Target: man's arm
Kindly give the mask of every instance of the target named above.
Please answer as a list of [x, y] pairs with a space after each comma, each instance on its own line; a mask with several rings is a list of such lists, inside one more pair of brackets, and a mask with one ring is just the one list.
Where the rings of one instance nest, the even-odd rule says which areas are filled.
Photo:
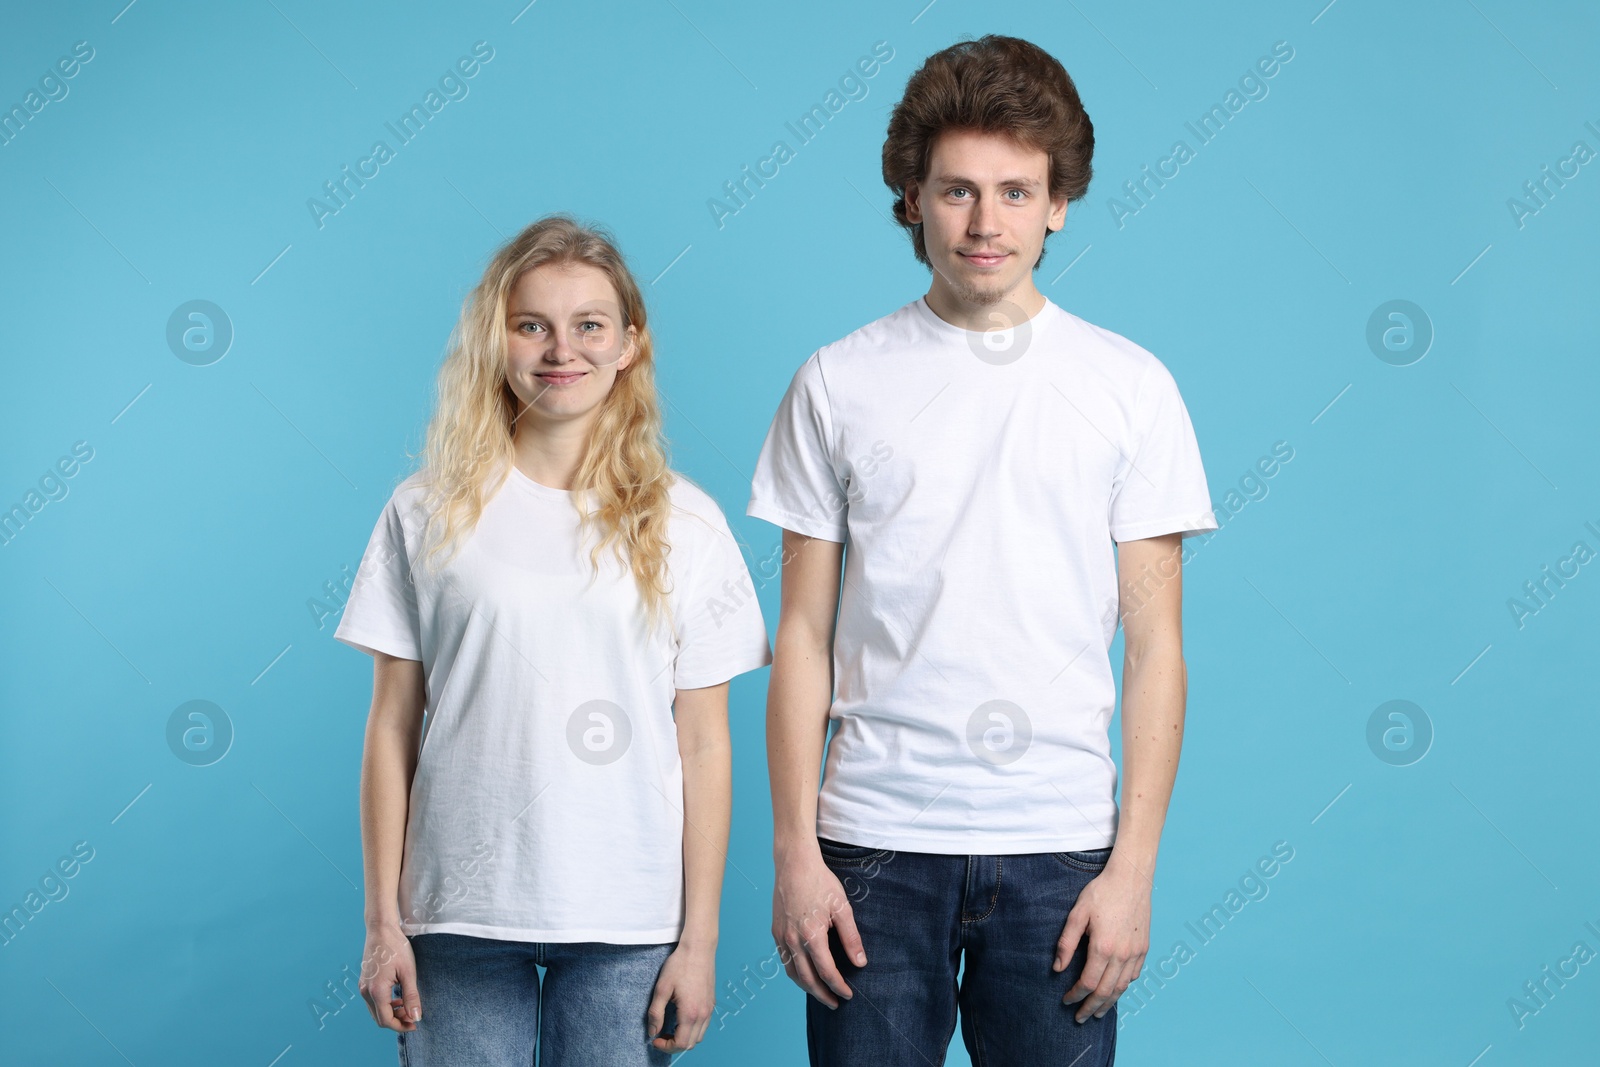
[[1125, 643], [1122, 689], [1122, 796], [1116, 842], [1106, 869], [1085, 888], [1068, 919], [1056, 952], [1055, 970], [1064, 970], [1087, 927], [1090, 938], [1088, 958], [1082, 974], [1063, 999], [1068, 1003], [1083, 999], [1076, 1018], [1101, 1017], [1139, 975], [1149, 946], [1152, 882], [1160, 838], [1178, 766], [1183, 730], [1187, 685], [1182, 648], [1182, 609], [1181, 536], [1176, 533], [1118, 544], [1120, 609]]
[[820, 769], [833, 690], [832, 652], [844, 547], [842, 543], [816, 539], [784, 529], [780, 613], [769, 683], [767, 727], [768, 763], [773, 805], [775, 882], [772, 935], [791, 979], [830, 1008], [853, 995], [833, 960], [827, 933], [836, 926], [844, 949], [859, 967], [867, 961], [842, 885], [823, 861], [815, 833]]

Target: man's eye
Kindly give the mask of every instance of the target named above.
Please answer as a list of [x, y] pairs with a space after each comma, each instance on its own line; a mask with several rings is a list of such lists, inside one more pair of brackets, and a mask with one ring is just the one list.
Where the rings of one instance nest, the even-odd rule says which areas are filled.
[[1023, 190], [1017, 189], [1007, 190], [1007, 195], [1015, 194], [1015, 199], [1022, 199], [1025, 195]]
[[951, 189], [950, 194], [953, 197], [957, 197], [968, 192], [962, 188], [961, 188]]

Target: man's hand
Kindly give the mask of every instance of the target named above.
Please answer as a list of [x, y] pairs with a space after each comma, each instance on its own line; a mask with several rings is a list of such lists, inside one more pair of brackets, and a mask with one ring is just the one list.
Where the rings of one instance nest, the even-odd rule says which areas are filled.
[[1150, 881], [1132, 862], [1119, 862], [1115, 850], [1104, 871], [1085, 886], [1068, 917], [1056, 949], [1053, 970], [1061, 973], [1069, 964], [1086, 930], [1090, 936], [1087, 961], [1079, 978], [1063, 997], [1063, 1004], [1084, 1000], [1075, 1017], [1080, 1024], [1092, 1016], [1102, 1018], [1124, 991], [1139, 975], [1148, 950], [1151, 907]]
[[[684, 1052], [694, 1047], [704, 1036], [715, 1005], [715, 949], [707, 946], [681, 943], [667, 958], [658, 976], [647, 1012], [647, 1032], [655, 1049], [670, 1053]], [[666, 1006], [670, 1000], [675, 1006], [676, 1026], [671, 1037], [659, 1037], [664, 1024]]]
[[830, 947], [829, 929], [836, 928], [845, 953], [858, 966], [864, 966], [868, 960], [842, 885], [822, 859], [820, 851], [814, 846], [796, 856], [779, 862], [774, 893], [774, 919], [771, 933], [785, 963], [785, 971], [793, 981], [830, 1008], [837, 1008], [840, 998], [848, 999], [854, 994], [837, 969]]

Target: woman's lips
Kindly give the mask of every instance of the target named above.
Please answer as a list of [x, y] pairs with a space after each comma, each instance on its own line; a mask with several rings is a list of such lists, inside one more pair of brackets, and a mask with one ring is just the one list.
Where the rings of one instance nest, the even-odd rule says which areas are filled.
[[583, 377], [583, 372], [573, 372], [569, 373], [541, 373], [536, 376], [548, 384], [558, 386], [571, 384]]

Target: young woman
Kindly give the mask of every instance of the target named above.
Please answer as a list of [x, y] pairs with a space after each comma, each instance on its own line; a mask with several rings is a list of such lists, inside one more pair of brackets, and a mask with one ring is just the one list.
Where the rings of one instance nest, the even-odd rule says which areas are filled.
[[556, 215], [532, 224], [497, 252], [464, 307], [443, 366], [420, 469], [394, 491], [373, 532], [335, 637], [374, 656], [374, 692], [365, 741], [361, 794], [367, 933], [360, 988], [378, 1025], [398, 1031], [402, 1063], [499, 1065], [566, 1065], [662, 1064], [702, 1039], [714, 1004], [714, 961], [731, 792], [726, 700], [730, 678], [771, 662], [767, 635], [747, 569], [717, 503], [667, 465], [653, 376], [652, 343], [640, 290], [610, 238]]

